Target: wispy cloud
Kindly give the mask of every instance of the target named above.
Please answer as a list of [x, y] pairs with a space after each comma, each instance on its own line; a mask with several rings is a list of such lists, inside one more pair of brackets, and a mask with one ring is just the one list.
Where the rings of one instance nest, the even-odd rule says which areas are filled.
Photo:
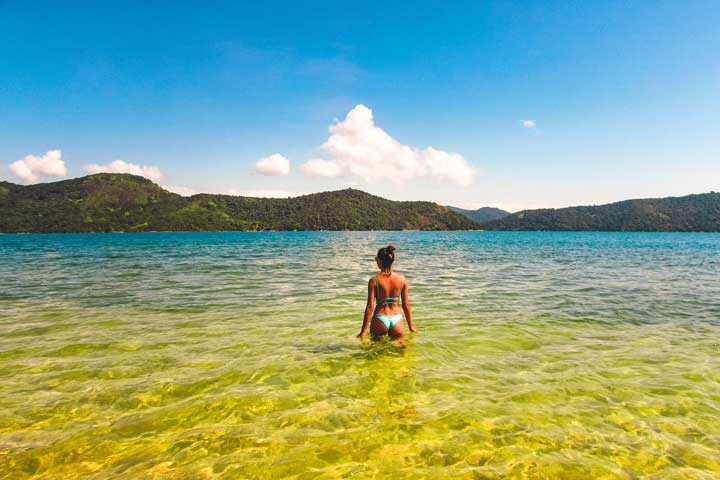
[[532, 119], [525, 119], [520, 122], [523, 127], [530, 128], [534, 128], [536, 125], [536, 121]]
[[501, 209], [512, 213], [524, 210], [528, 210], [548, 208], [559, 208], [543, 204], [512, 202], [454, 202], [450, 201], [443, 204], [470, 210], [475, 210], [484, 207], [492, 207]]
[[315, 159], [311, 159], [302, 164], [299, 169], [303, 175], [311, 177], [336, 177], [342, 174], [342, 168], [335, 162], [317, 158]]
[[269, 176], [283, 176], [289, 174], [290, 166], [289, 160], [279, 153], [274, 153], [274, 154], [258, 159], [256, 162], [255, 172], [259, 174]]
[[262, 198], [282, 198], [295, 197], [307, 194], [311, 192], [305, 192], [280, 189], [237, 188], [233, 188], [221, 190], [213, 189], [208, 189], [199, 191], [189, 187], [170, 185], [161, 185], [165, 190], [187, 197], [202, 193], [227, 195], [238, 196]]
[[43, 156], [27, 155], [22, 159], [16, 161], [9, 165], [10, 170], [19, 178], [27, 182], [37, 182], [43, 177], [63, 177], [67, 176], [67, 169], [62, 159], [62, 150], [49, 150]]
[[302, 192], [279, 189], [228, 189], [221, 194], [240, 196], [255, 197], [266, 198], [284, 198], [300, 196], [308, 193], [306, 192]]
[[299, 169], [304, 175], [332, 177], [342, 176], [357, 177], [369, 182], [380, 180], [387, 180], [400, 185], [418, 177], [427, 176], [448, 181], [459, 186], [468, 186], [473, 182], [476, 172], [462, 155], [429, 147], [422, 150], [401, 143], [375, 124], [372, 110], [360, 104], [352, 109], [342, 121], [338, 121], [329, 127], [330, 136], [320, 148], [329, 155], [330, 160], [318, 159], [307, 160]]
[[162, 188], [170, 192], [175, 193], [182, 196], [191, 196], [197, 193], [194, 189], [188, 187], [168, 185], [161, 185]]
[[216, 76], [227, 81], [244, 84], [251, 83], [259, 84], [264, 88], [282, 84], [295, 85], [300, 80], [340, 91], [356, 82], [366, 74], [359, 66], [346, 59], [342, 52], [316, 57], [301, 54], [294, 46], [254, 47], [242, 42], [234, 41], [220, 41], [215, 45], [218, 61]]
[[108, 164], [103, 165], [99, 164], [88, 164], [84, 166], [85, 171], [91, 174], [102, 173], [126, 173], [145, 177], [153, 181], [158, 181], [165, 176], [157, 166], [143, 166], [136, 164], [126, 162], [122, 160], [116, 160]]
[[306, 75], [319, 81], [332, 82], [336, 84], [348, 84], [354, 82], [363, 76], [363, 71], [356, 65], [342, 58], [318, 58], [314, 59], [309, 59], [302, 62], [294, 69], [296, 73], [302, 75]]

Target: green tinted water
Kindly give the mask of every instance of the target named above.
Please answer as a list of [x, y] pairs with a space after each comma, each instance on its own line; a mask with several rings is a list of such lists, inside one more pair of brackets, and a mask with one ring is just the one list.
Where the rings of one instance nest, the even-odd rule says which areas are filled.
[[[401, 233], [165, 234], [131, 235], [0, 236], [0, 478], [179, 478], [658, 478], [720, 478], [720, 235], [619, 234]], [[418, 334], [399, 342], [357, 342], [366, 288], [376, 248], [392, 240], [398, 247], [398, 270], [408, 275]]]

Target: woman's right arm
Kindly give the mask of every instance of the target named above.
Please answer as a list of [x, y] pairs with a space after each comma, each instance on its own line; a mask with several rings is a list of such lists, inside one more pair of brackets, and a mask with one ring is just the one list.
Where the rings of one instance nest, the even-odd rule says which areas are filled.
[[409, 329], [412, 332], [417, 332], [417, 330], [414, 326], [412, 320], [411, 308], [409, 303], [408, 294], [408, 287], [409, 289], [408, 283], [406, 278], [401, 294], [402, 296], [402, 306]]

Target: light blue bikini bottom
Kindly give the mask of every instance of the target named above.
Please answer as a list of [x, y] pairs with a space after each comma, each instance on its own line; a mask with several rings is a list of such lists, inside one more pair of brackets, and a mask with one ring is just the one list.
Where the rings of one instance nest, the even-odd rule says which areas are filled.
[[400, 321], [403, 316], [401, 312], [400, 314], [392, 315], [388, 316], [380, 314], [375, 314], [375, 317], [383, 323], [389, 331], [398, 321]]

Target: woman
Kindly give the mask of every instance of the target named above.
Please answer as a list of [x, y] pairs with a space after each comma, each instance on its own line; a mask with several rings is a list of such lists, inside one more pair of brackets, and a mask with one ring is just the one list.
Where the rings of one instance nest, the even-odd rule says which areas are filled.
[[387, 334], [392, 338], [397, 338], [405, 335], [405, 329], [402, 320], [403, 315], [400, 311], [400, 300], [402, 300], [402, 309], [411, 332], [416, 332], [412, 322], [411, 311], [408, 299], [408, 286], [406, 278], [400, 274], [393, 272], [393, 267], [395, 246], [391, 244], [386, 247], [379, 249], [375, 260], [382, 273], [371, 278], [368, 284], [368, 295], [363, 324], [357, 338], [364, 339], [369, 325], [371, 333], [375, 339]]

